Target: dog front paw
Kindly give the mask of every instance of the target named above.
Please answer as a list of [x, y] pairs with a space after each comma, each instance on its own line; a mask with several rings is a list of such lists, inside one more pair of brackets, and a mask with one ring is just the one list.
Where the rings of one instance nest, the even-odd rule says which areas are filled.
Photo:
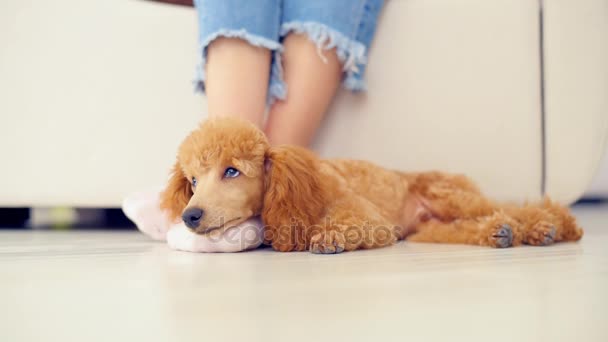
[[335, 230], [331, 230], [314, 235], [311, 239], [310, 245], [309, 249], [311, 253], [318, 254], [335, 254], [343, 252], [345, 249], [346, 240], [343, 234]]

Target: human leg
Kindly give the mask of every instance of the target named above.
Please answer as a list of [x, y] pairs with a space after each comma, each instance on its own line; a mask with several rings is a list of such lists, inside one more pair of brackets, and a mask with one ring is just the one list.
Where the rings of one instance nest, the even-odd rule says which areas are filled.
[[288, 92], [284, 101], [277, 101], [271, 108], [266, 129], [269, 140], [274, 144], [292, 144], [305, 146], [310, 143], [340, 84], [349, 90], [358, 91], [365, 89], [362, 77], [380, 9], [383, 4], [383, 0], [331, 0], [312, 0], [304, 2], [295, 0], [284, 0], [281, 33], [284, 44], [282, 59], [284, 70], [284, 80]]

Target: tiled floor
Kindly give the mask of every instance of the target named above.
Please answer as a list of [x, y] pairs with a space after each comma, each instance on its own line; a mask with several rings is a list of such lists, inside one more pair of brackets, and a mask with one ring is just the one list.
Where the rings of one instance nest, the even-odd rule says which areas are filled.
[[593, 205], [574, 209], [587, 233], [582, 242], [541, 248], [524, 247], [501, 250], [463, 246], [402, 243], [390, 248], [326, 256], [297, 253], [283, 254], [265, 250], [235, 254], [194, 254], [170, 251], [164, 244], [151, 242], [136, 232], [0, 232], [0, 341], [223, 341], [301, 341], [331, 340], [336, 341], [608, 341], [608, 206]]

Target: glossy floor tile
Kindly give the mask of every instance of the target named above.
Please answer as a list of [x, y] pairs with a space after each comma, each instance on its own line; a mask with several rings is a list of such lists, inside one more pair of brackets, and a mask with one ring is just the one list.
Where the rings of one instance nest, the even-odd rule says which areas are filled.
[[171, 251], [135, 232], [56, 232], [0, 231], [0, 341], [312, 341], [608, 341], [608, 206], [593, 205], [575, 208], [575, 212], [587, 233], [580, 243], [560, 244], [549, 247], [521, 247], [501, 250], [468, 246], [401, 243], [389, 248], [326, 256], [298, 253], [280, 254], [267, 249], [235, 254], [195, 254]]

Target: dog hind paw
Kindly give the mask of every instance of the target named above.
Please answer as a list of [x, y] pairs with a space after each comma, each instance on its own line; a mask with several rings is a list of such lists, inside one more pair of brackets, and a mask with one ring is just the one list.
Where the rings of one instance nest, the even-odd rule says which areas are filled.
[[489, 241], [491, 246], [497, 248], [504, 248], [511, 247], [513, 243], [513, 232], [512, 227], [508, 224], [499, 224], [492, 232]]
[[553, 244], [557, 235], [557, 231], [555, 226], [548, 222], [540, 222], [535, 225], [526, 234], [524, 241], [527, 244], [537, 246], [545, 246]]

